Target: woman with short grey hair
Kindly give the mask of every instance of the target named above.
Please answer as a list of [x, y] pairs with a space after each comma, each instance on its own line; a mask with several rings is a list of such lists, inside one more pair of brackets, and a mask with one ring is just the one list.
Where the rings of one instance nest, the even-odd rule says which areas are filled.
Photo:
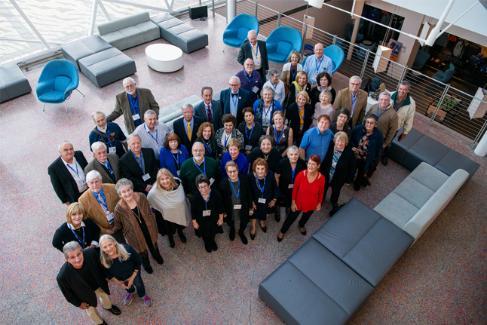
[[149, 251], [158, 264], [162, 264], [163, 260], [157, 244], [158, 234], [157, 225], [154, 213], [151, 209], [148, 201], [143, 193], [133, 192], [133, 181], [123, 178], [116, 183], [115, 187], [120, 199], [115, 208], [115, 219], [113, 231], [117, 231], [121, 229], [128, 244], [129, 244], [141, 255], [143, 268], [149, 273], [153, 272], [149, 259], [148, 252]]

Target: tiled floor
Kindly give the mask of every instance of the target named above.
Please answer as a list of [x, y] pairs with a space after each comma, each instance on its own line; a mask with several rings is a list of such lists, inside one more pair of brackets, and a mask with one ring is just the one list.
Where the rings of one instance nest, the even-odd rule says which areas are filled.
[[[68, 112], [61, 106], [49, 106], [43, 113], [34, 93], [0, 105], [0, 119], [3, 131], [0, 143], [0, 266], [1, 278], [0, 324], [86, 324], [90, 322], [84, 314], [65, 301], [57, 287], [55, 277], [64, 260], [62, 254], [51, 247], [52, 233], [64, 220], [64, 208], [53, 192], [47, 173], [47, 167], [57, 156], [57, 144], [64, 139], [70, 140], [90, 158], [87, 136], [92, 127], [90, 113], [96, 110], [109, 112], [113, 109], [115, 95], [122, 90], [120, 81], [99, 90], [81, 75], [80, 89], [87, 95], [73, 94]], [[428, 121], [422, 116], [416, 116], [416, 127], [475, 159], [482, 166], [424, 235], [393, 268], [351, 322], [357, 324], [436, 324], [485, 323], [486, 287], [485, 283], [486, 265], [486, 164], [485, 160], [473, 156], [465, 138]], [[140, 300], [127, 307], [122, 307], [122, 315], [118, 317], [102, 313], [110, 324], [168, 323], [173, 324], [278, 324], [280, 319], [258, 299], [257, 289], [260, 282], [306, 240], [293, 226], [283, 243], [274, 240], [279, 226], [271, 220], [268, 234], [258, 233], [256, 240], [244, 246], [237, 240], [231, 243], [225, 234], [218, 237], [219, 251], [208, 255], [201, 242], [187, 229], [188, 244], [178, 242], [175, 249], [168, 248], [167, 238], [160, 238], [160, 245], [166, 263], [161, 267], [157, 266], [153, 275], [143, 274], [148, 293], [155, 301], [151, 308], [144, 307]], [[235, 61], [236, 49], [221, 46], [221, 38], [225, 20], [218, 16], [205, 22], [193, 21], [194, 25], [209, 33], [210, 47], [184, 57], [185, 68], [173, 74], [162, 74], [149, 70], [146, 65], [143, 45], [125, 52], [137, 61], [139, 86], [151, 88], [161, 107], [199, 92], [200, 86], [211, 85], [217, 89], [225, 87], [229, 76], [241, 69]], [[374, 177], [372, 188], [358, 193], [345, 189], [342, 199], [346, 200], [354, 195], [373, 207], [409, 173], [394, 162], [385, 168], [381, 167]], [[323, 213], [310, 219], [308, 229], [310, 234], [327, 220]], [[42, 67], [38, 67], [26, 74], [34, 88]], [[122, 290], [112, 287], [112, 301], [121, 304]], [[334, 81], [337, 90], [346, 84], [346, 77], [337, 74]]]

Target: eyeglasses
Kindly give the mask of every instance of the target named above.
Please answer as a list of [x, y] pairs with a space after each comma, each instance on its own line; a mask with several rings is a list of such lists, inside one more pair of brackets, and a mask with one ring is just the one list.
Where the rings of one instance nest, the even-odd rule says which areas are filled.
[[231, 174], [236, 173], [237, 173], [237, 170], [227, 170], [227, 173]]
[[231, 86], [235, 86], [235, 87], [240, 85], [238, 84], [228, 84]]
[[351, 85], [358, 86], [360, 86], [360, 83], [351, 83]]

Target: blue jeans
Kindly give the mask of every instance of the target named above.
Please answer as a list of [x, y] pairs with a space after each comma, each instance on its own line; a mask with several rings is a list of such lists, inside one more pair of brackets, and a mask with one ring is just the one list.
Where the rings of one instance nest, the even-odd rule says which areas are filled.
[[130, 293], [134, 293], [136, 290], [139, 297], [144, 297], [145, 295], [145, 287], [140, 274], [140, 271], [139, 271], [134, 279], [132, 287], [128, 289], [125, 289]]

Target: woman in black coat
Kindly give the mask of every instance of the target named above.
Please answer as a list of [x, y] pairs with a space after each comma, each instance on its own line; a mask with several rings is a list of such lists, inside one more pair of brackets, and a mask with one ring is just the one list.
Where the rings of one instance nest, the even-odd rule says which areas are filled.
[[222, 204], [222, 199], [218, 191], [210, 188], [210, 181], [205, 175], [201, 174], [196, 177], [196, 186], [199, 191], [190, 197], [192, 217], [192, 223], [193, 227], [203, 239], [206, 251], [209, 253], [218, 249], [218, 247], [215, 241], [215, 236], [218, 230], [218, 227], [223, 224], [224, 210]]
[[[197, 133], [197, 142], [203, 143], [205, 148], [205, 156], [217, 159], [218, 155], [218, 148], [215, 137], [215, 133], [213, 125], [209, 122], [203, 122], [199, 127]], [[187, 149], [191, 152], [191, 147]]]
[[258, 219], [260, 228], [264, 233], [267, 231], [266, 222], [267, 214], [271, 213], [273, 210], [277, 201], [278, 195], [278, 188], [273, 173], [269, 169], [267, 162], [262, 158], [257, 158], [252, 165], [252, 170], [253, 172], [250, 178], [251, 189], [252, 193], [254, 214], [251, 217], [251, 227], [250, 236], [252, 240], [255, 239], [256, 231], [256, 219]]
[[62, 252], [65, 244], [71, 241], [77, 241], [83, 249], [90, 246], [97, 246], [100, 233], [99, 227], [89, 219], [83, 220], [85, 214], [84, 210], [80, 204], [76, 202], [69, 205], [66, 212], [66, 218], [67, 222], [63, 223], [56, 231], [52, 240], [52, 245], [60, 251]]
[[267, 163], [269, 168], [273, 173], [277, 170], [281, 157], [279, 153], [276, 148], [274, 148], [273, 140], [272, 136], [265, 135], [260, 138], [259, 148], [254, 148], [250, 155], [248, 156], [251, 166], [255, 160], [259, 158], [263, 158]]
[[242, 243], [246, 245], [248, 241], [244, 233], [248, 223], [249, 217], [249, 212], [252, 207], [252, 195], [248, 179], [245, 175], [239, 174], [237, 164], [232, 161], [228, 161], [224, 166], [226, 174], [220, 184], [220, 192], [222, 195], [224, 208], [226, 216], [226, 222], [230, 228], [229, 238], [233, 241], [235, 237], [235, 219], [239, 218], [240, 224], [238, 233]]
[[286, 118], [288, 121], [288, 125], [293, 131], [294, 143], [299, 145], [303, 135], [305, 131], [309, 129], [313, 122], [314, 108], [310, 103], [308, 92], [303, 91], [298, 94], [296, 99], [296, 103], [291, 104], [286, 111]]
[[[278, 205], [280, 211], [279, 216], [285, 217], [286, 212], [290, 210], [292, 199], [292, 194], [295, 176], [301, 171], [307, 168], [305, 161], [299, 158], [299, 151], [298, 147], [293, 145], [288, 148], [286, 153], [287, 157], [282, 158], [279, 164], [279, 166], [275, 174], [276, 181], [279, 189]], [[275, 219], [279, 222], [280, 217]]]
[[325, 176], [328, 181], [326, 182], [325, 195], [330, 186], [332, 192], [330, 198], [332, 209], [330, 212], [330, 217], [337, 212], [339, 208], [338, 202], [341, 189], [345, 183], [352, 183], [356, 167], [355, 158], [350, 146], [348, 146], [348, 137], [346, 133], [342, 131], [340, 131], [334, 135], [334, 146], [330, 146], [324, 161], [324, 170]]
[[254, 111], [252, 107], [248, 107], [243, 109], [244, 121], [239, 124], [238, 129], [244, 136], [244, 142], [242, 148], [245, 154], [249, 155], [254, 148], [258, 147], [260, 138], [263, 134], [263, 130], [261, 124], [255, 121]]
[[322, 91], [328, 91], [332, 94], [331, 102], [333, 105], [336, 95], [336, 90], [331, 86], [332, 82], [332, 77], [326, 72], [322, 72], [318, 74], [316, 78], [317, 82], [317, 87], [313, 88], [309, 94], [310, 95], [311, 103], [314, 108], [315, 104], [319, 102], [319, 97]]
[[352, 132], [352, 150], [355, 156], [357, 164], [357, 175], [354, 182], [354, 190], [359, 191], [360, 187], [364, 187], [371, 184], [369, 180], [376, 168], [379, 159], [383, 144], [383, 136], [376, 126], [378, 120], [377, 116], [372, 114], [367, 116], [363, 125], [359, 125], [354, 128]]

